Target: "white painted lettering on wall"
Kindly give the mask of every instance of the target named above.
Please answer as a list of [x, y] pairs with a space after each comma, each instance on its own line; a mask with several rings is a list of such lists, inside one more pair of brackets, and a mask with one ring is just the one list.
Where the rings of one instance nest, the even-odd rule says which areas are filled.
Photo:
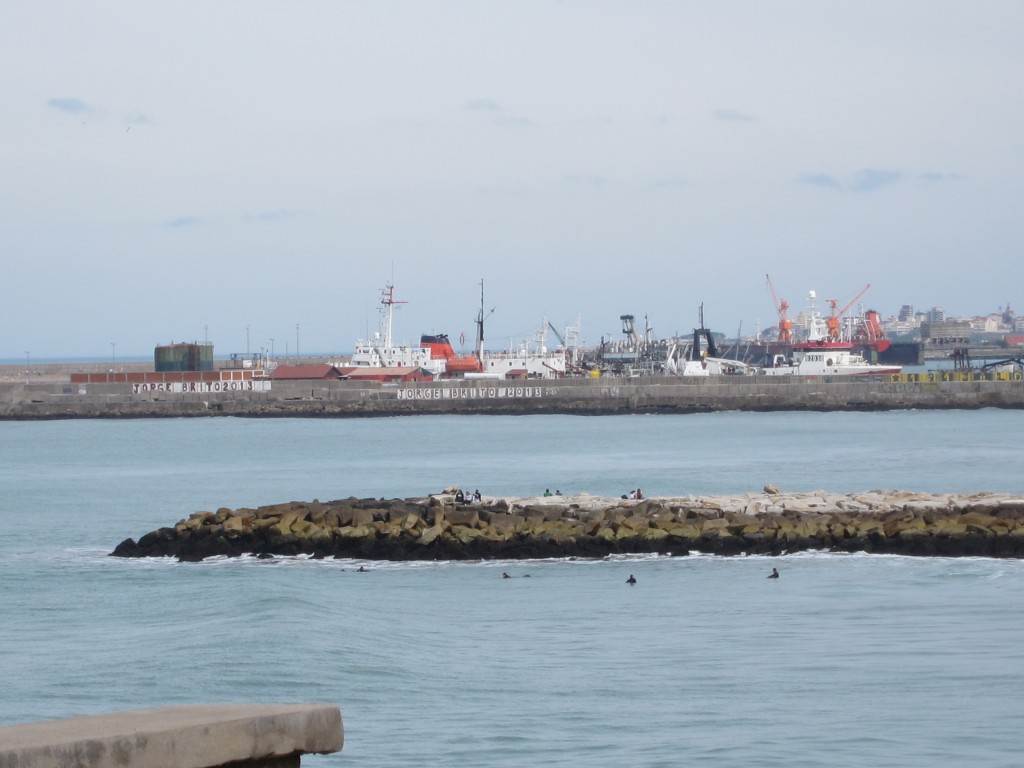
[[151, 392], [186, 393], [264, 392], [269, 391], [271, 387], [271, 381], [248, 381], [221, 381], [138, 383], [133, 384], [133, 394], [141, 394]]
[[498, 386], [488, 387], [398, 388], [397, 393], [398, 400], [432, 400], [530, 398], [541, 397], [543, 393], [543, 388], [534, 386]]

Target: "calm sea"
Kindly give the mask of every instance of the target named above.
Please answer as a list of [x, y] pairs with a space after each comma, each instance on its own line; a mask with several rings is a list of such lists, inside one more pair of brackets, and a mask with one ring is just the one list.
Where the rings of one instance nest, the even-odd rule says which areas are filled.
[[[354, 420], [224, 419], [0, 423], [0, 724], [130, 708], [192, 703], [325, 701], [343, 708], [347, 745], [340, 755], [306, 758], [311, 766], [688, 766], [1018, 766], [1024, 729], [1024, 562], [803, 554], [779, 558], [639, 557], [600, 561], [388, 564], [307, 560], [124, 561], [106, 557], [115, 544], [201, 510], [319, 498], [416, 496], [457, 484], [491, 495], [536, 495], [546, 488], [615, 496], [640, 485], [648, 496], [756, 492], [768, 481], [786, 490], [904, 489], [943, 492], [995, 490], [1024, 494], [1024, 412], [987, 410], [872, 414], [791, 413], [597, 417], [412, 417]], [[782, 578], [764, 579], [773, 566]]]

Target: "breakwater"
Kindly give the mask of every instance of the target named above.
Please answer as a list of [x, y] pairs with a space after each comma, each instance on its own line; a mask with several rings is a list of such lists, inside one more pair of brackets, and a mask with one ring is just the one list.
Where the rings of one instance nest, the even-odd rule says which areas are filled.
[[310, 556], [402, 561], [409, 560], [522, 559], [575, 557], [596, 558], [629, 553], [689, 554], [694, 551], [723, 555], [778, 554], [807, 550], [937, 556], [1024, 557], [1024, 496], [985, 493], [956, 495], [876, 491], [849, 494], [813, 493], [786, 494], [766, 485], [765, 492], [728, 496], [661, 497], [639, 501], [588, 496], [533, 498], [483, 498], [478, 504], [457, 503], [450, 492], [411, 499], [347, 499], [324, 502], [290, 502], [260, 507], [197, 512], [175, 524], [120, 543], [111, 554], [120, 557], [175, 557], [183, 561], [198, 561], [211, 556]]
[[788, 410], [855, 410], [1024, 408], [1024, 382], [1018, 374], [1000, 373], [979, 374], [947, 372], [860, 377], [794, 377], [734, 376], [704, 377], [653, 376], [637, 378], [612, 377], [521, 381], [446, 381], [415, 383], [358, 382], [341, 380], [261, 381], [215, 391], [198, 383], [153, 387], [145, 383], [119, 382], [104, 383], [0, 382], [0, 419], [121, 418], [206, 416], [287, 417], [346, 417], [407, 415], [437, 413], [484, 414], [539, 414], [696, 413], [728, 410], [751, 411]]

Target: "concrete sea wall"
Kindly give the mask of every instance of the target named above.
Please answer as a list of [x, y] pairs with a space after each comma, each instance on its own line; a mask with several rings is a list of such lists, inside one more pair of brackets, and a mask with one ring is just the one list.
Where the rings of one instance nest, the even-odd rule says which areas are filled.
[[485, 499], [479, 504], [458, 504], [449, 493], [414, 499], [348, 499], [325, 502], [290, 502], [257, 508], [195, 513], [175, 524], [120, 543], [111, 554], [121, 557], [175, 557], [186, 562], [213, 556], [292, 555], [390, 560], [527, 559], [561, 557], [596, 558], [625, 553], [658, 553], [682, 555], [695, 551], [725, 555], [785, 553], [812, 549], [821, 550], [918, 555], [1024, 557], [1024, 496], [990, 494], [954, 495], [875, 491], [851, 494], [782, 494], [769, 487], [764, 493], [721, 497], [661, 497], [640, 501], [585, 496], [515, 499]]
[[0, 766], [7, 768], [228, 768], [299, 768], [301, 755], [334, 753], [342, 749], [345, 735], [339, 707], [320, 704], [244, 704], [181, 706], [100, 714], [0, 727]]
[[116, 418], [232, 415], [258, 417], [318, 416], [331, 417], [380, 416], [438, 413], [495, 414], [562, 413], [583, 414], [707, 412], [725, 410], [865, 410], [983, 408], [1024, 408], [1024, 381], [1010, 374], [946, 374], [905, 374], [865, 377], [731, 377], [695, 378], [668, 376], [633, 378], [566, 379], [517, 382], [493, 381], [446, 381], [416, 384], [393, 384], [341, 381], [252, 381], [214, 389], [197, 382], [187, 387], [152, 388], [144, 384], [93, 384], [0, 382], [0, 419]]

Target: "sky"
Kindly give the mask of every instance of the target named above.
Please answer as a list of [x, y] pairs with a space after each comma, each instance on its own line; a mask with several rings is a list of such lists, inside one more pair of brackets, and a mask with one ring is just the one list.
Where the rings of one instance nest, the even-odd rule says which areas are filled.
[[1024, 230], [1024, 4], [1015, 0], [834, 0], [443, 0], [167, 2], [11, 0], [0, 5], [0, 243], [3, 265], [0, 358], [147, 356], [161, 343], [209, 340], [218, 355], [259, 351], [343, 354], [378, 327], [380, 289], [395, 285], [394, 341], [414, 344], [423, 332], [472, 339], [483, 288], [488, 348], [517, 344], [549, 323], [561, 331], [578, 321], [584, 343], [621, 337], [620, 315], [631, 314], [661, 337], [692, 330], [702, 307], [707, 326], [732, 336], [770, 327], [778, 320], [766, 277], [795, 314], [812, 289], [822, 310], [832, 298], [840, 309], [870, 284], [857, 305], [892, 316], [905, 304], [958, 316], [1023, 309], [1021, 252]]

